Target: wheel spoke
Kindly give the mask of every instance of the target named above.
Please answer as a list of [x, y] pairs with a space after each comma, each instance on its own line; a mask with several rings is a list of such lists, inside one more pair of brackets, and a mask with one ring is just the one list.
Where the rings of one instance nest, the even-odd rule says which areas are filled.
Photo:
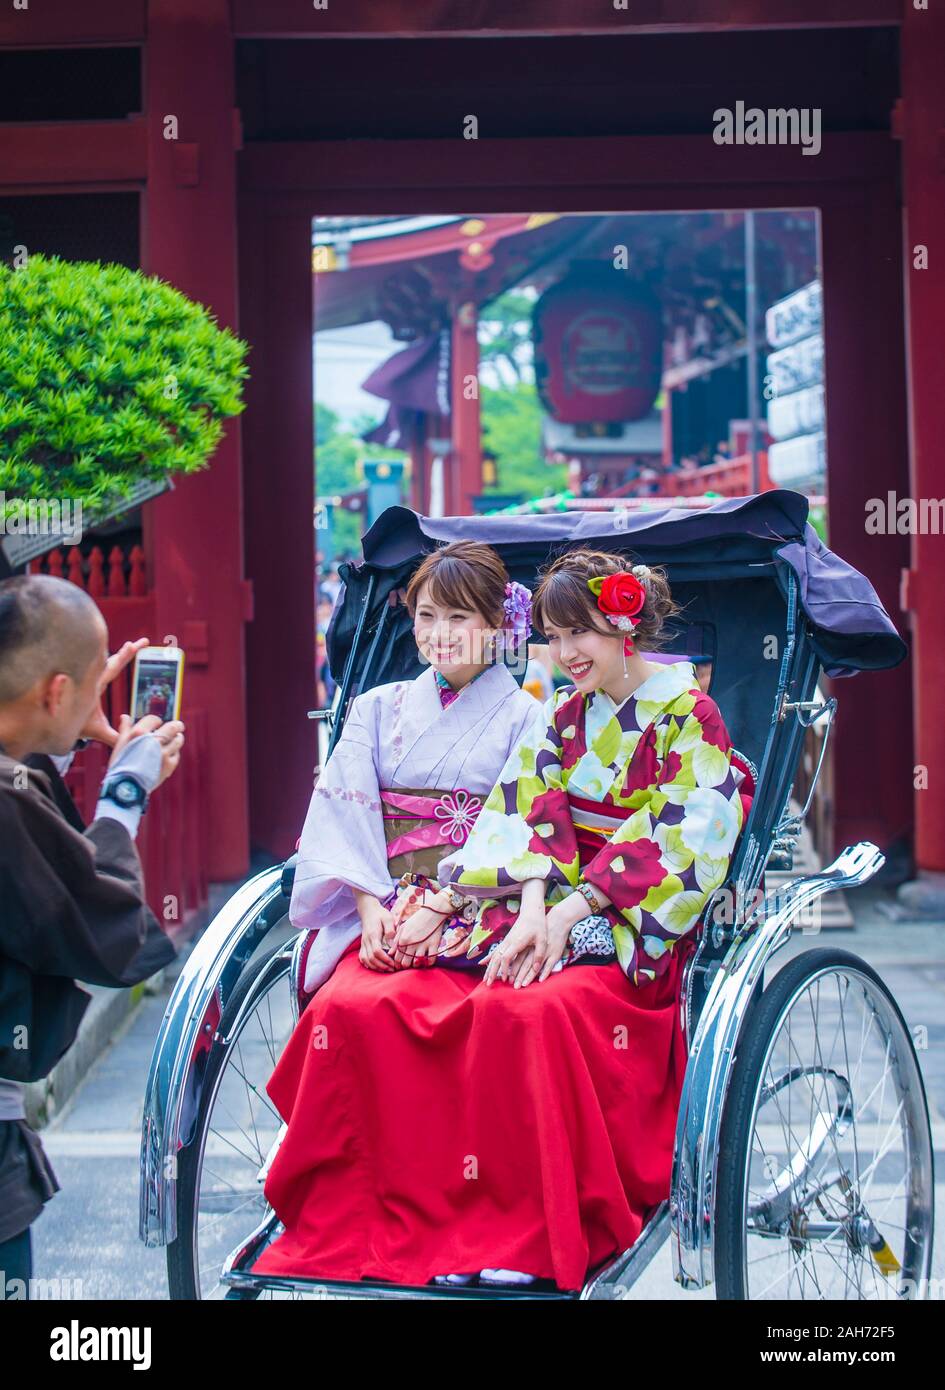
[[231, 1028], [226, 1051], [201, 1114], [193, 1204], [193, 1221], [188, 1248], [192, 1248], [194, 1285], [200, 1298], [221, 1297], [226, 1288], [219, 1281], [224, 1262], [231, 1251], [238, 1248], [263, 1219], [267, 1206], [263, 1184], [257, 1177], [284, 1123], [265, 1088], [294, 1024], [287, 986], [288, 960], [282, 963], [278, 948], [271, 960], [262, 965], [239, 1006], [231, 1004], [236, 1016], [235, 1033]]

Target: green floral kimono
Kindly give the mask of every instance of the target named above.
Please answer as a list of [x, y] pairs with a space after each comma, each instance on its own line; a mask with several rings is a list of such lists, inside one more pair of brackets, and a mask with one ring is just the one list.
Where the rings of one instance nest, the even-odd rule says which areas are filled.
[[699, 688], [691, 662], [664, 665], [617, 706], [603, 690], [582, 694], [569, 687], [559, 689], [545, 707], [546, 730], [541, 740], [521, 743], [511, 753], [465, 844], [440, 862], [439, 878], [478, 898], [478, 916], [466, 951], [470, 958], [480, 955], [511, 928], [520, 909], [519, 887], [530, 878], [546, 880], [546, 906], [566, 897], [580, 881], [597, 887], [612, 900], [604, 912], [612, 928], [617, 958], [630, 979], [639, 986], [664, 974], [675, 946], [695, 925], [713, 892], [724, 883], [745, 813], [738, 787], [745, 774], [731, 763], [732, 746], [717, 704]]

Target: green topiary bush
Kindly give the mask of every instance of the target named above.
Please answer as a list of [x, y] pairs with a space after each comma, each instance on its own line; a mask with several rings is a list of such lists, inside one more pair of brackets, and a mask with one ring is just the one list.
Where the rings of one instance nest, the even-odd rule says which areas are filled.
[[0, 492], [6, 493], [6, 510], [14, 498], [80, 498], [87, 512], [105, 514], [136, 485], [204, 468], [222, 434], [224, 418], [240, 413], [247, 344], [217, 323], [210, 312], [164, 281], [116, 264], [65, 261], [34, 254], [21, 270], [0, 264]]

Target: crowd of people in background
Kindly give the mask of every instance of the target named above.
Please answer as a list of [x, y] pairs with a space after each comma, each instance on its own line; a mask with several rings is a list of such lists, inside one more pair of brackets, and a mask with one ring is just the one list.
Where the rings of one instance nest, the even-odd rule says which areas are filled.
[[[664, 490], [664, 481], [669, 475], [694, 473], [702, 468], [729, 462], [733, 456], [728, 440], [719, 440], [714, 449], [708, 443], [700, 447], [698, 451], [685, 454], [666, 465], [655, 459], [650, 460], [638, 459], [631, 463], [616, 483], [619, 490], [632, 483], [634, 494], [641, 496], [659, 496]], [[607, 472], [592, 471], [585, 476], [580, 487], [580, 496], [589, 498], [610, 495], [614, 490], [614, 474]]]
[[320, 550], [316, 555], [316, 707], [320, 709], [330, 708], [336, 687], [328, 665], [326, 641], [328, 627], [334, 607], [343, 586], [339, 566], [344, 557], [339, 557], [326, 566], [323, 554]]
[[730, 461], [732, 457], [731, 447], [728, 441], [722, 440], [717, 443], [714, 450], [707, 443], [694, 453], [685, 455], [670, 465], [669, 472], [691, 472], [703, 467], [725, 463]]

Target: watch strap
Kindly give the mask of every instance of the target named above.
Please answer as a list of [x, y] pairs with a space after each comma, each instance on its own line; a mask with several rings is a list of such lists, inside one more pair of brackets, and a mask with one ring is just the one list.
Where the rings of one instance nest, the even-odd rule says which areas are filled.
[[[117, 770], [107, 775], [100, 792], [100, 799], [110, 800], [123, 809], [137, 809], [143, 814], [147, 809], [150, 797], [148, 790], [141, 779], [131, 771]], [[115, 793], [116, 786], [123, 781], [132, 782], [141, 791], [141, 799], [130, 803], [123, 802]]]

